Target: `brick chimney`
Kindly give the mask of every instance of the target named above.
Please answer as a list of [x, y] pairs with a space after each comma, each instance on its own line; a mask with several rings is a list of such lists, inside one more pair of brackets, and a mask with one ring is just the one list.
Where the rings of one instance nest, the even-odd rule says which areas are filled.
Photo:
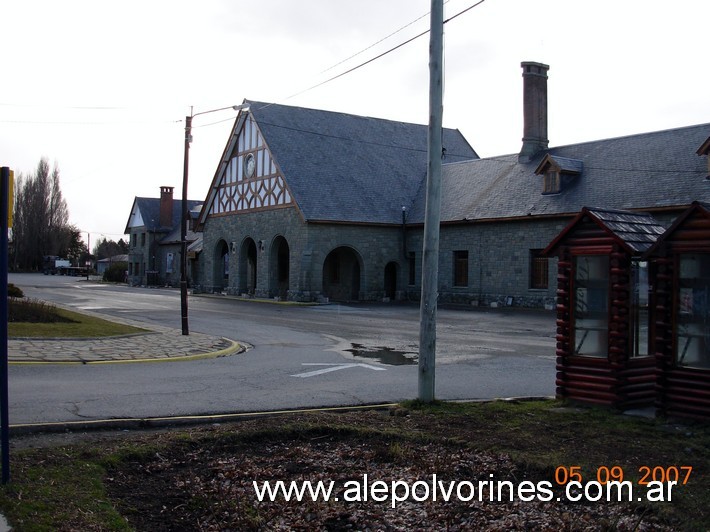
[[161, 186], [160, 207], [159, 222], [161, 227], [172, 227], [173, 223], [173, 193], [174, 187]]
[[530, 162], [534, 156], [548, 148], [547, 90], [547, 72], [550, 66], [535, 62], [522, 62], [524, 86], [524, 100], [523, 105], [524, 121], [523, 144], [519, 156], [519, 162]]

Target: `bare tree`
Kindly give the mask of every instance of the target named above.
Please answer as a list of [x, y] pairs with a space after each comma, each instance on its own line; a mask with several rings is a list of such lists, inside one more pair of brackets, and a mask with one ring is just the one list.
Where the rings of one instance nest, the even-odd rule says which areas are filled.
[[41, 269], [44, 255], [61, 255], [66, 252], [71, 243], [71, 232], [67, 230], [68, 222], [68, 207], [61, 193], [59, 168], [56, 164], [51, 172], [47, 159], [42, 157], [34, 174], [18, 176], [15, 188], [15, 196], [13, 232], [13, 254], [12, 263], [16, 269], [35, 271]]

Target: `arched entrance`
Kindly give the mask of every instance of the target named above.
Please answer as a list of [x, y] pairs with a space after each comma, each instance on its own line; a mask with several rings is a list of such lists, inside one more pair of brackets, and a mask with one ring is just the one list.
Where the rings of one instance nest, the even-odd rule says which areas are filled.
[[272, 295], [278, 296], [281, 300], [286, 300], [288, 297], [290, 268], [290, 256], [288, 243], [282, 235], [275, 238], [271, 247], [270, 268], [271, 273], [270, 280], [270, 291]]
[[391, 300], [396, 300], [397, 282], [397, 278], [398, 264], [395, 262], [389, 262], [386, 266], [384, 272], [384, 284], [385, 296]]
[[256, 290], [257, 276], [257, 245], [253, 239], [248, 238], [242, 243], [239, 264], [240, 277], [239, 282], [240, 288], [250, 295], [254, 295]]
[[216, 243], [214, 258], [214, 269], [213, 276], [214, 282], [213, 291], [221, 291], [229, 285], [229, 248], [225, 240], [220, 240]]
[[356, 251], [351, 248], [343, 246], [335, 249], [329, 253], [324, 262], [323, 267], [323, 292], [325, 296], [332, 300], [339, 301], [356, 301], [359, 299], [361, 270], [361, 260]]

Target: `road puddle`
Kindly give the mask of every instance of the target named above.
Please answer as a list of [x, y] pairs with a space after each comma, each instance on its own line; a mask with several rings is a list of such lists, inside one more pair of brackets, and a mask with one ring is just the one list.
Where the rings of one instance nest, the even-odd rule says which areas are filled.
[[360, 344], [352, 343], [352, 348], [347, 350], [352, 353], [355, 357], [373, 359], [385, 365], [413, 365], [418, 363], [418, 357], [417, 353], [396, 350], [388, 347], [371, 347]]

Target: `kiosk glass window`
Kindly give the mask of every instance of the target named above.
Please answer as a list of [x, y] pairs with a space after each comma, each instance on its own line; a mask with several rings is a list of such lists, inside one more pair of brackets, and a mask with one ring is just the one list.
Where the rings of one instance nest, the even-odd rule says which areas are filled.
[[650, 290], [648, 270], [648, 262], [644, 261], [634, 261], [632, 264], [632, 300], [631, 304], [632, 320], [632, 342], [631, 357], [641, 357], [649, 355], [650, 322], [649, 304], [650, 300]]
[[606, 358], [608, 354], [609, 281], [609, 257], [604, 255], [575, 256], [574, 265], [574, 300], [573, 304], [574, 314], [574, 354], [595, 357]]
[[710, 369], [710, 253], [688, 253], [679, 255], [676, 334], [676, 360], [678, 365], [697, 368]]

